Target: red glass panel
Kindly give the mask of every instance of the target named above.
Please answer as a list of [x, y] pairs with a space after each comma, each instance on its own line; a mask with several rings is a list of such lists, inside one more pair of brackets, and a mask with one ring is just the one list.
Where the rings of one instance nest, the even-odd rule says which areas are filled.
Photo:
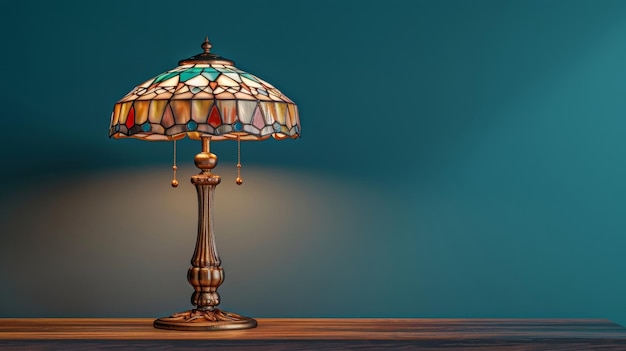
[[211, 110], [211, 112], [208, 121], [209, 124], [215, 128], [221, 125], [221, 121], [220, 117], [219, 112], [215, 104]]
[[209, 81], [209, 86], [214, 90], [218, 85], [218, 83], [217, 82], [211, 81], [210, 83]]
[[130, 129], [135, 123], [134, 116], [135, 114], [134, 107], [131, 106], [130, 110], [127, 117], [126, 123], [125, 123], [127, 128]]

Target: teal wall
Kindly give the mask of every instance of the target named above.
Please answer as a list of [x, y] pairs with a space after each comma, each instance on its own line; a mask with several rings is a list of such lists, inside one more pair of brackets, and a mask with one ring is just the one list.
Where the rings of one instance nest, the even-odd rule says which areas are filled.
[[13, 1], [0, 3], [1, 68], [0, 119], [3, 128], [0, 155], [0, 317], [61, 316], [160, 316], [188, 308], [191, 289], [185, 278], [195, 238], [196, 199], [193, 187], [185, 179], [196, 171], [189, 162], [200, 146], [191, 140], [179, 143], [181, 187], [170, 189], [171, 144], [107, 139], [111, 106], [135, 85], [175, 66], [178, 60], [198, 53], [201, 41], [208, 34], [216, 52], [278, 87], [299, 105], [303, 129], [302, 139], [243, 144], [244, 186], [234, 186], [235, 143], [214, 144], [221, 165], [215, 171], [225, 178], [216, 195], [216, 235], [227, 278], [220, 290], [224, 309], [258, 317], [602, 317], [626, 325], [626, 214], [626, 1], [439, 0], [434, 1], [191, 1], [184, 3], [158, 0], [140, 2]]

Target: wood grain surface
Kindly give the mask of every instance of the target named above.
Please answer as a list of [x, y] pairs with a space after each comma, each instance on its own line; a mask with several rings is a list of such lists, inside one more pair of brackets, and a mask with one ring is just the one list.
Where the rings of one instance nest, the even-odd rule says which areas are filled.
[[445, 350], [626, 350], [626, 328], [605, 319], [258, 319], [258, 327], [254, 329], [230, 331], [187, 332], [156, 329], [152, 327], [152, 319], [98, 319], [35, 318], [31, 319], [0, 319], [0, 350], [136, 350], [150, 349], [157, 350], [293, 350], [344, 350], [348, 349]]

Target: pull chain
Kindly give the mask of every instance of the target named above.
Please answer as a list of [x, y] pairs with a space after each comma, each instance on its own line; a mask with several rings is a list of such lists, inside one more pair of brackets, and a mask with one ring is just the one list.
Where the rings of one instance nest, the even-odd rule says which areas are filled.
[[241, 150], [240, 141], [240, 137], [238, 134], [237, 141], [237, 161], [238, 159], [237, 167], [237, 174], [236, 183], [237, 185], [241, 185], [243, 183], [243, 179], [241, 177]]
[[171, 182], [171, 186], [173, 187], [177, 187], [179, 183], [176, 178], [177, 173], [176, 158], [176, 140], [174, 140], [173, 143], [173, 164], [172, 168], [173, 172], [173, 179]]

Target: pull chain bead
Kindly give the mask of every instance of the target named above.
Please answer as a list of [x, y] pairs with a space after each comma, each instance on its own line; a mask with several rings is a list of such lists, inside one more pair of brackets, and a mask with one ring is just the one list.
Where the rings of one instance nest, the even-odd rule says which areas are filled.
[[240, 136], [238, 136], [237, 139], [237, 147], [238, 145], [237, 158], [238, 161], [237, 166], [237, 174], [236, 183], [237, 185], [241, 185], [243, 183], [243, 179], [241, 177], [241, 155]]
[[172, 168], [173, 172], [173, 179], [171, 182], [171, 186], [173, 187], [177, 187], [179, 183], [176, 178], [177, 174], [176, 155], [176, 140], [174, 140], [173, 143], [173, 164]]

